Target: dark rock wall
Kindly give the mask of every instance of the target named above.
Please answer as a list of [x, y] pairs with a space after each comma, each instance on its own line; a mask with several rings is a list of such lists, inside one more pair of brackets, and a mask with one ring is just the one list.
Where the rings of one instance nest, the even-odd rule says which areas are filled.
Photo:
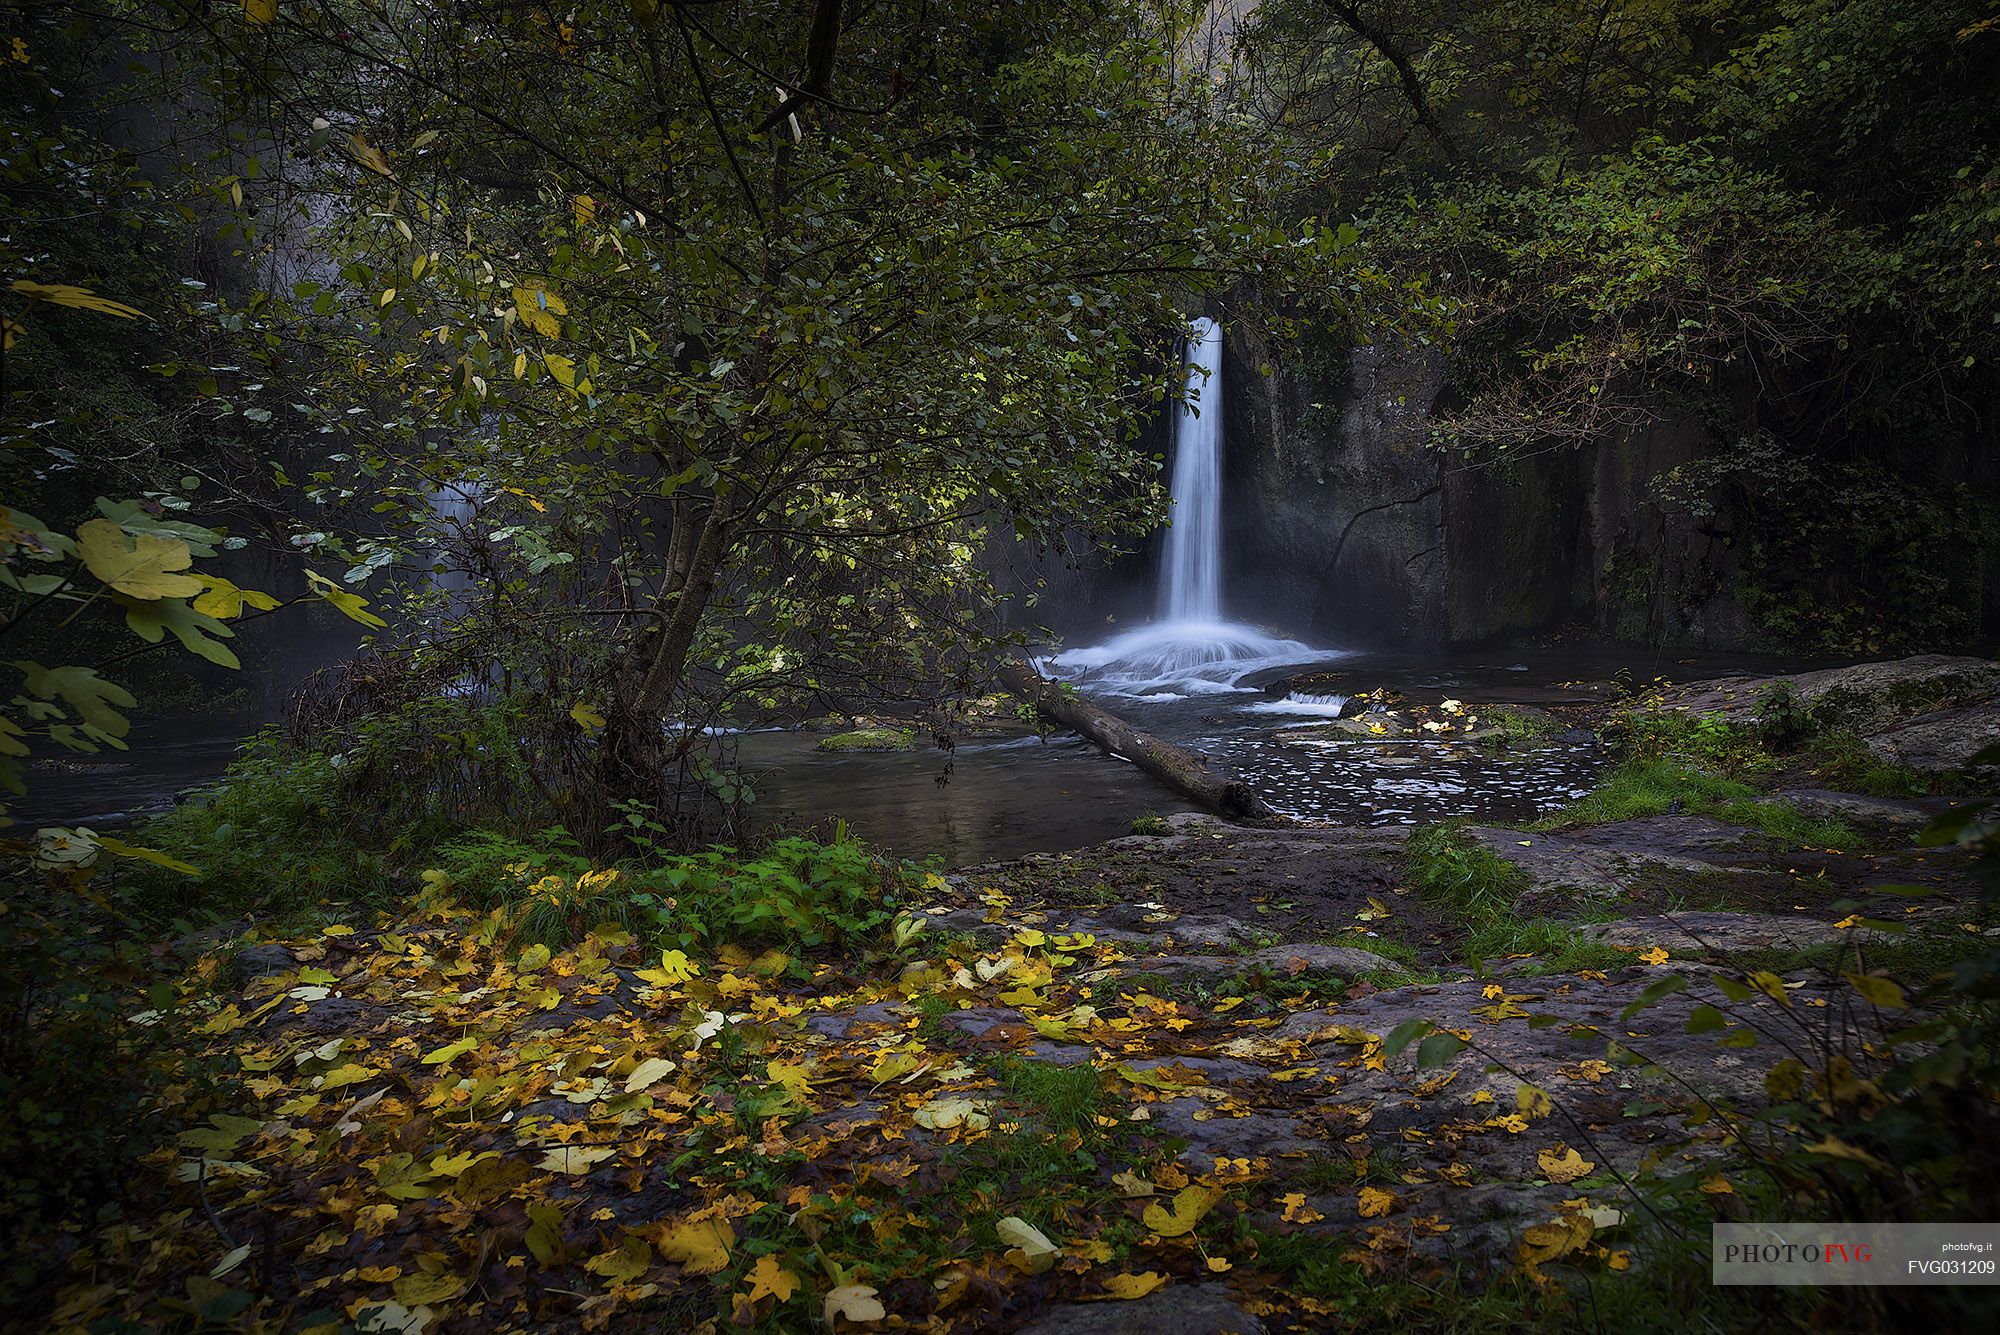
[[1700, 455], [1709, 443], [1699, 423], [1669, 419], [1587, 452], [1563, 447], [1477, 462], [1430, 443], [1431, 410], [1448, 391], [1436, 351], [1389, 346], [1358, 347], [1333, 356], [1305, 341], [1276, 345], [1241, 322], [1230, 329], [1224, 371], [1231, 393], [1228, 423], [1228, 593], [1231, 612], [1331, 643], [1371, 647], [1473, 644], [1574, 624], [1615, 639], [1721, 649], [1764, 647], [1730, 590], [1737, 559], [1724, 530], [1662, 505], [1652, 496], [1655, 476]]

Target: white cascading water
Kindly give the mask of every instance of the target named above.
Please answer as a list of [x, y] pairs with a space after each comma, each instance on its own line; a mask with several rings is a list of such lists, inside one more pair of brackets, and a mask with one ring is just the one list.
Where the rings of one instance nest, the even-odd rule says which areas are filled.
[[1221, 453], [1224, 388], [1221, 375], [1222, 330], [1204, 317], [1193, 322], [1185, 356], [1186, 395], [1176, 420], [1174, 465], [1171, 480], [1173, 512], [1165, 544], [1158, 602], [1158, 619], [1165, 624], [1209, 624], [1221, 621]]
[[1222, 331], [1214, 321], [1202, 317], [1192, 321], [1185, 354], [1187, 394], [1176, 417], [1174, 465], [1171, 480], [1173, 511], [1162, 560], [1157, 622], [1094, 646], [1067, 651], [1043, 662], [1043, 669], [1115, 694], [1161, 700], [1241, 690], [1242, 678], [1264, 669], [1305, 663], [1328, 656], [1298, 641], [1271, 638], [1253, 627], [1224, 620], [1221, 607], [1223, 384], [1221, 371]]

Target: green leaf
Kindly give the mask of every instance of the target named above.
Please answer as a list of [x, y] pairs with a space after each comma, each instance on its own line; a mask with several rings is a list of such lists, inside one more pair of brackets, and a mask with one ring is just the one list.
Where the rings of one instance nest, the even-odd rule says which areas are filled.
[[1401, 1023], [1384, 1038], [1383, 1047], [1385, 1055], [1392, 1058], [1399, 1055], [1414, 1040], [1432, 1032], [1435, 1028], [1431, 1021], [1420, 1018], [1414, 1018]]
[[1416, 1064], [1419, 1069], [1426, 1069], [1445, 1065], [1467, 1047], [1467, 1043], [1452, 1033], [1438, 1032], [1427, 1037], [1418, 1045]]
[[1857, 993], [1873, 1005], [1884, 1009], [1903, 1010], [1908, 1008], [1908, 1003], [1901, 988], [1892, 980], [1872, 975], [1845, 973], [1845, 978]]
[[1728, 1021], [1720, 1010], [1707, 1004], [1702, 1004], [1695, 1007], [1686, 1024], [1686, 1033], [1697, 1034], [1709, 1032], [1728, 1027]]
[[183, 599], [163, 598], [155, 602], [130, 601], [122, 598], [118, 600], [125, 606], [127, 626], [149, 643], [160, 643], [166, 631], [171, 631], [186, 649], [211, 662], [233, 669], [240, 668], [240, 662], [234, 653], [214, 637], [233, 638], [234, 632], [222, 622], [196, 611]]
[[1682, 975], [1674, 974], [1661, 979], [1644, 989], [1635, 1000], [1621, 1012], [1620, 1020], [1628, 1020], [1668, 996], [1685, 990], [1689, 981]]
[[45, 700], [61, 699], [71, 705], [85, 722], [112, 738], [123, 738], [131, 728], [129, 721], [119, 710], [135, 708], [137, 700], [125, 689], [98, 676], [94, 669], [78, 666], [47, 668], [31, 660], [15, 660], [12, 665], [22, 672], [28, 690]]

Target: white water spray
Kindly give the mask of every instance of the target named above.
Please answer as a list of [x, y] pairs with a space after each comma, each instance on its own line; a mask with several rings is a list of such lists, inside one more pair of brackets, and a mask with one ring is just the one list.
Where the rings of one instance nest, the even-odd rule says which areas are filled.
[[1045, 670], [1116, 694], [1160, 700], [1244, 690], [1238, 683], [1254, 672], [1316, 661], [1330, 656], [1298, 641], [1272, 638], [1253, 627], [1223, 620], [1221, 604], [1223, 400], [1222, 331], [1214, 321], [1202, 317], [1191, 322], [1185, 353], [1187, 397], [1176, 415], [1175, 458], [1171, 479], [1173, 510], [1162, 561], [1157, 622], [1095, 646], [1067, 651], [1042, 663]]

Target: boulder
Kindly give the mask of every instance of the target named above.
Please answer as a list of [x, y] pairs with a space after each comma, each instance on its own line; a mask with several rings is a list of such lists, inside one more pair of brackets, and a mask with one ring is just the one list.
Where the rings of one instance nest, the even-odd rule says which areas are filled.
[[2000, 697], [1980, 704], [1929, 714], [1868, 737], [1869, 749], [1883, 760], [1920, 772], [1939, 773], [1967, 769], [1977, 752], [2000, 743]]
[[1225, 1286], [1218, 1284], [1175, 1285], [1133, 1301], [1066, 1304], [1051, 1308], [1039, 1319], [1020, 1329], [1020, 1335], [1123, 1335], [1127, 1332], [1145, 1332], [1149, 1335], [1264, 1335], [1265, 1325], [1238, 1307]]
[[1844, 727], [1866, 735], [1881, 733], [1917, 717], [1938, 711], [1994, 701], [2000, 694], [2000, 662], [1973, 657], [1930, 654], [1781, 676], [1729, 678], [1692, 682], [1666, 692], [1666, 705], [1698, 714], [1716, 713], [1733, 722], [1754, 722], [1766, 693], [1780, 685], [1788, 685], [1802, 705], [1809, 706], [1820, 726]]

